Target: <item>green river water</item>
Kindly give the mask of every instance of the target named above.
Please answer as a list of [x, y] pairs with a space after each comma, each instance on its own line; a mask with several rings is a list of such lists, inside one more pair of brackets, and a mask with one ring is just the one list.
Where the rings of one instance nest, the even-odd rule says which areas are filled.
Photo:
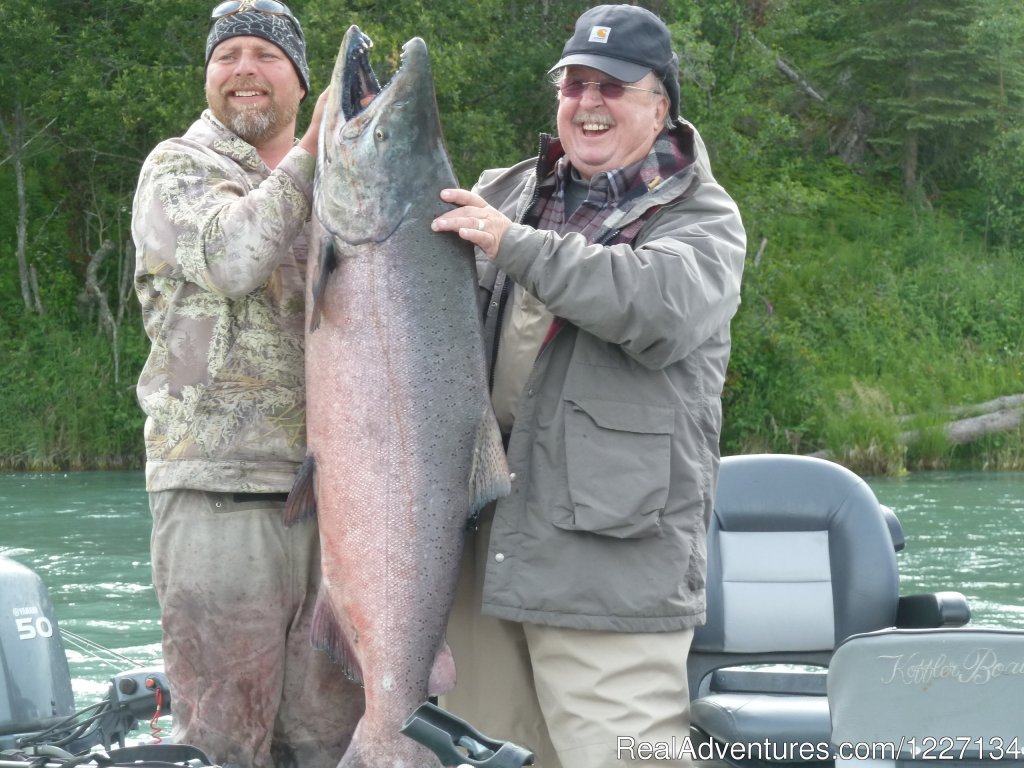
[[[94, 473], [0, 474], [0, 553], [36, 571], [48, 589], [65, 639], [75, 694], [80, 706], [100, 699], [106, 691], [111, 673], [132, 666], [126, 660], [147, 664], [159, 661], [159, 610], [151, 585], [148, 549], [151, 524], [141, 472], [98, 472]], [[1024, 628], [1024, 577], [1020, 564], [1024, 548], [1024, 473], [933, 473], [916, 473], [903, 479], [867, 478], [881, 501], [895, 510], [904, 527], [908, 546], [899, 556], [903, 593], [958, 589], [969, 598], [975, 625]], [[69, 632], [121, 655], [112, 664], [81, 648]]]

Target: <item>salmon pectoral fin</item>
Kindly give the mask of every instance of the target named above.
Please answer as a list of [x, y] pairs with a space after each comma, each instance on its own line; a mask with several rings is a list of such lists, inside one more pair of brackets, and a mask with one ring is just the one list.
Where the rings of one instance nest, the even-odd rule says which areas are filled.
[[285, 526], [290, 526], [297, 522], [316, 516], [315, 477], [315, 456], [310, 453], [306, 457], [299, 469], [285, 505], [283, 521]]
[[442, 641], [442, 644], [435, 658], [430, 674], [428, 685], [428, 695], [435, 696], [447, 693], [454, 689], [456, 682], [456, 669], [452, 652], [446, 641]]
[[358, 684], [364, 683], [361, 666], [356, 655], [353, 651], [346, 635], [337, 619], [325, 589], [321, 587], [314, 609], [311, 625], [311, 643], [314, 648], [326, 652], [330, 658], [341, 666], [343, 672], [348, 679]]
[[312, 290], [313, 304], [310, 322], [310, 331], [314, 331], [319, 327], [322, 315], [323, 301], [326, 285], [331, 274], [336, 268], [338, 263], [334, 240], [330, 235], [325, 235], [321, 238], [318, 270], [315, 283]]
[[481, 416], [475, 440], [470, 479], [470, 518], [475, 517], [486, 504], [509, 493], [511, 489], [509, 474], [500, 432], [492, 407], [488, 402]]

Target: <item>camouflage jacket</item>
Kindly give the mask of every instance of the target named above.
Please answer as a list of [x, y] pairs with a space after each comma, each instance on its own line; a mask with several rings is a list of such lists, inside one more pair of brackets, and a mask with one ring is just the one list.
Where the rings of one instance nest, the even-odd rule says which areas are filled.
[[159, 143], [143, 165], [133, 207], [132, 230], [136, 251], [135, 287], [152, 347], [137, 386], [137, 397], [146, 415], [147, 491], [178, 488], [218, 491], [288, 491], [305, 451], [304, 363], [303, 358], [304, 284], [315, 158], [296, 146], [272, 172], [252, 147], [225, 128], [207, 110], [184, 136]]

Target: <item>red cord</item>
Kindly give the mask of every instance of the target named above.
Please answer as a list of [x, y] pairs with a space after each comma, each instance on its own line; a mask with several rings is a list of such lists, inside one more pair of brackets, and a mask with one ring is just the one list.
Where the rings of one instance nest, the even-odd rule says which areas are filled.
[[159, 744], [163, 742], [159, 735], [163, 729], [158, 724], [158, 720], [161, 714], [162, 709], [163, 689], [157, 684], [154, 689], [156, 700], [156, 710], [149, 723], [151, 730], [151, 734], [154, 740], [153, 744]]

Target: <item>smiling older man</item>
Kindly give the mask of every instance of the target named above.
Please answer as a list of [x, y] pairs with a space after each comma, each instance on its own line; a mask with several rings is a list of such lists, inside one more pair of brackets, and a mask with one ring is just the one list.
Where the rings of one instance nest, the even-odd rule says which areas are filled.
[[736, 205], [713, 178], [702, 142], [693, 126], [680, 119], [677, 62], [668, 28], [657, 16], [638, 6], [602, 5], [583, 13], [552, 72], [558, 88], [557, 138], [542, 136], [540, 155], [511, 168], [484, 172], [474, 190], [444, 190], [442, 198], [456, 207], [433, 222], [435, 231], [452, 231], [477, 246], [493, 403], [506, 437], [514, 490], [481, 516], [478, 531], [469, 538], [449, 634], [460, 683], [442, 703], [489, 734], [533, 747], [543, 768], [608, 768], [643, 764], [655, 752], [669, 765], [688, 764], [689, 717], [686, 662], [694, 627], [705, 619], [706, 529], [718, 475], [722, 390], [730, 348], [730, 321], [739, 304], [746, 237]]
[[296, 114], [310, 87], [302, 27], [286, 6], [275, 0], [230, 0], [214, 7], [207, 38], [206, 93], [209, 107], [182, 137], [162, 141], [144, 162], [134, 203], [132, 229], [137, 252], [136, 287], [152, 348], [136, 390], [146, 417], [146, 482], [153, 519], [151, 550], [154, 584], [162, 612], [164, 660], [172, 689], [175, 741], [198, 745], [218, 764], [257, 768], [294, 766], [334, 768], [343, 753], [362, 707], [362, 695], [323, 654], [310, 647], [309, 630], [319, 579], [319, 537], [315, 520], [283, 528], [282, 507], [305, 452], [304, 358], [304, 277], [321, 98], [308, 130], [296, 144]]

